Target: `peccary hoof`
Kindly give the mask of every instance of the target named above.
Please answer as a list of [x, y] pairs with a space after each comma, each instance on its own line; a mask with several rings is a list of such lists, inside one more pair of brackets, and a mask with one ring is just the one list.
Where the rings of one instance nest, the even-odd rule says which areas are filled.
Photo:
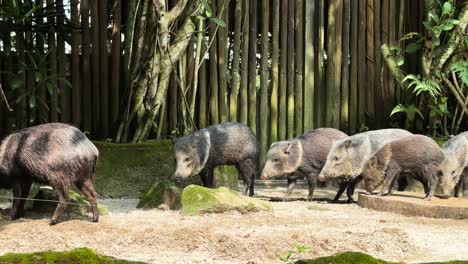
[[94, 218], [93, 216], [92, 222], [96, 223], [99, 222], [99, 217]]
[[423, 199], [426, 201], [431, 201], [432, 197], [428, 197], [430, 196], [426, 197]]
[[57, 220], [51, 219], [49, 223], [50, 226], [56, 225], [58, 222]]
[[347, 201], [347, 203], [354, 203], [355, 202], [353, 198], [348, 198]]

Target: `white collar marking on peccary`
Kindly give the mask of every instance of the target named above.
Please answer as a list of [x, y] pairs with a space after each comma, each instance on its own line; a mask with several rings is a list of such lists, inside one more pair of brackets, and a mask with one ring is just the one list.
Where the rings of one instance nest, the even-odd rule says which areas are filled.
[[303, 150], [302, 143], [300, 142], [301, 141], [296, 139], [291, 141], [291, 142], [297, 146], [297, 156], [295, 159], [295, 164], [289, 168], [285, 169], [286, 173], [292, 173], [296, 171], [302, 163], [303, 157]]
[[204, 168], [208, 160], [211, 146], [210, 136], [209, 131], [205, 130], [204, 132], [203, 130], [203, 137], [204, 137], [206, 141], [206, 145], [205, 154], [202, 162], [200, 168]]

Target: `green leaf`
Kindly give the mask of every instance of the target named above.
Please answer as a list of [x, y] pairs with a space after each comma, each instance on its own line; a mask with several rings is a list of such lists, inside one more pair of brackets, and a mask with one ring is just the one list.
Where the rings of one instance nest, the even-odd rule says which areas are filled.
[[455, 19], [446, 19], [441, 22], [441, 27], [443, 31], [449, 31], [453, 29], [454, 27], [460, 23], [460, 21]]
[[395, 57], [395, 61], [398, 66], [402, 66], [404, 63], [404, 57], [401, 55], [397, 55], [399, 56]]
[[205, 14], [207, 18], [208, 16], [208, 18], [212, 16], [212, 10], [208, 2], [206, 1], [208, 0], [201, 0], [201, 2], [205, 10]]
[[210, 18], [210, 20], [219, 26], [225, 28], [226, 26], [225, 22], [223, 20], [216, 18]]
[[413, 54], [417, 52], [422, 46], [419, 42], [415, 42], [417, 43], [412, 43], [408, 44], [405, 48], [405, 52], [408, 54]]
[[446, 1], [443, 5], [443, 13], [446, 14], [450, 14], [452, 11], [452, 7], [451, 3], [447, 1], [447, 3]]
[[399, 52], [401, 49], [399, 45], [393, 45], [389, 46], [389, 48], [390, 51], [395, 51]]
[[440, 19], [438, 15], [435, 13], [431, 11], [428, 13], [429, 18], [437, 23], [438, 23]]
[[11, 85], [12, 90], [15, 90], [19, 89], [24, 88], [25, 84], [24, 80], [20, 79], [14, 79], [12, 80], [10, 85]]
[[43, 77], [41, 72], [35, 71], [37, 72], [34, 72], [36, 82], [38, 82], [42, 81]]
[[205, 17], [201, 15], [197, 15], [196, 17], [198, 18], [196, 19], [203, 20], [205, 19]]
[[390, 115], [390, 117], [397, 113], [404, 112], [406, 112], [406, 107], [404, 105], [400, 104], [399, 104], [395, 106], [392, 111]]
[[33, 95], [32, 94], [29, 98], [29, 108], [31, 109], [35, 109], [36, 107], [36, 97]]

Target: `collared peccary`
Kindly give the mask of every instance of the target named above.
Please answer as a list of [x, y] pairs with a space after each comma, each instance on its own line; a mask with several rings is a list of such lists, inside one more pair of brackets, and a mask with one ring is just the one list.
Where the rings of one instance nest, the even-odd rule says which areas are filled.
[[[74, 183], [87, 198], [92, 206], [93, 218], [94, 223], [98, 221], [99, 216], [94, 185], [95, 170], [99, 152], [92, 142], [78, 129], [69, 125], [58, 123], [49, 123], [20, 130], [6, 137], [0, 147], [0, 188], [12, 189], [14, 198], [27, 198], [32, 182], [51, 185], [59, 197], [59, 202], [50, 221], [51, 225], [56, 224], [60, 216], [67, 207], [69, 199], [69, 189]], [[14, 199], [10, 216], [13, 221], [23, 215], [25, 199]]]
[[361, 173], [367, 161], [379, 150], [386, 144], [392, 141], [412, 134], [406, 130], [400, 129], [382, 129], [380, 130], [370, 131], [354, 135], [335, 142], [331, 148], [328, 154], [326, 162], [320, 174], [319, 179], [323, 180], [326, 178], [343, 178], [352, 179], [358, 177]]
[[445, 158], [441, 165], [440, 195], [436, 195], [445, 198], [451, 196], [454, 189], [455, 189], [455, 195], [458, 196], [460, 186], [466, 199], [468, 195], [468, 132], [464, 132], [450, 139], [442, 146], [444, 152]]
[[429, 137], [422, 135], [412, 135], [390, 142], [383, 147], [373, 156], [367, 162], [361, 175], [364, 179], [367, 191], [372, 193], [378, 186], [382, 185], [380, 195], [386, 195], [391, 193], [396, 181], [401, 173], [412, 174], [418, 180], [422, 182], [424, 186], [428, 186], [429, 190], [426, 194], [425, 200], [430, 200], [434, 194], [439, 181], [439, 177], [440, 165], [444, 158], [444, 154], [436, 142]]
[[[333, 141], [346, 138], [346, 134], [338, 130], [331, 128], [320, 128], [311, 131], [297, 138], [290, 140], [277, 142], [272, 144], [267, 154], [267, 159], [261, 175], [261, 179], [267, 179], [278, 176], [286, 176], [288, 181], [288, 188], [285, 196], [285, 200], [289, 197], [296, 183], [297, 179], [305, 177], [308, 181], [309, 187], [309, 191], [308, 200], [312, 200], [317, 178], [325, 162], [328, 153], [332, 145]], [[348, 186], [349, 182], [342, 181], [340, 185], [340, 189], [337, 200], [347, 186], [348, 188], [348, 197], [352, 200], [352, 194], [354, 190], [353, 185]]]
[[199, 174], [204, 186], [211, 188], [214, 186], [213, 170], [216, 166], [223, 165], [236, 165], [240, 175], [244, 182], [244, 194], [254, 195], [254, 180], [258, 174], [259, 160], [259, 149], [257, 139], [249, 127], [239, 123], [230, 122], [214, 125], [197, 131], [187, 136], [177, 139], [175, 143], [175, 157], [176, 163], [175, 178], [179, 182], [188, 177]]

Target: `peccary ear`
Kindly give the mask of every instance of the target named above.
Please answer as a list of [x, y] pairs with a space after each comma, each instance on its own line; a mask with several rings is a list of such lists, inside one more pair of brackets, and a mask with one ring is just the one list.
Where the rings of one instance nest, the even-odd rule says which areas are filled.
[[289, 154], [291, 150], [293, 144], [291, 142], [287, 142], [289, 143], [286, 143], [286, 147], [284, 148], [284, 152], [285, 154]]
[[352, 140], [351, 139], [347, 139], [346, 141], [345, 139], [344, 145], [346, 148], [350, 148], [352, 144]]

